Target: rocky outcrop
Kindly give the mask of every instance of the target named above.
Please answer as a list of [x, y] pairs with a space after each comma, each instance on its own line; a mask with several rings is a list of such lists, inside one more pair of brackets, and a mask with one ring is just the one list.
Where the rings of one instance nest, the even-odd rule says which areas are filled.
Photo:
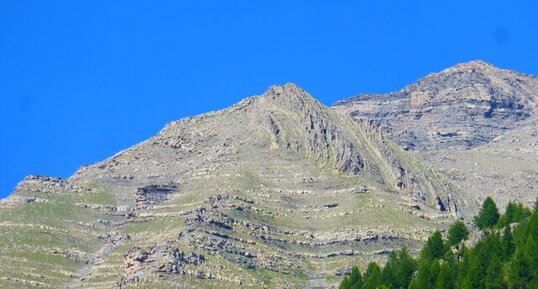
[[19, 183], [15, 189], [16, 192], [47, 192], [81, 192], [85, 190], [82, 187], [70, 182], [67, 180], [60, 178], [38, 175], [28, 175], [24, 180]]
[[205, 257], [194, 252], [183, 252], [171, 245], [157, 245], [147, 251], [139, 247], [134, 247], [130, 249], [124, 254], [122, 283], [125, 284], [133, 282], [137, 282], [144, 273], [153, 272], [167, 273], [170, 274], [191, 275], [194, 277], [200, 277], [193, 268], [205, 264]]
[[147, 259], [149, 254], [145, 251], [138, 247], [132, 247], [124, 256], [124, 263], [123, 261], [124, 272], [128, 275], [132, 275], [137, 272], [142, 270], [144, 267], [144, 263]]
[[164, 185], [150, 185], [142, 187], [137, 189], [136, 196], [136, 206], [140, 208], [145, 208], [150, 205], [158, 204], [168, 199], [169, 195], [178, 191], [178, 186], [172, 182], [170, 184]]

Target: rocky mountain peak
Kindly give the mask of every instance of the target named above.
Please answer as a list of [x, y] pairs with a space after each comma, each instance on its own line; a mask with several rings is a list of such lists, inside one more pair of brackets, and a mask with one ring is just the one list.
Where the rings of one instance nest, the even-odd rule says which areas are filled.
[[263, 110], [274, 108], [278, 108], [296, 112], [298, 112], [315, 107], [319, 107], [322, 105], [317, 100], [296, 84], [292, 83], [287, 83], [283, 85], [275, 85], [271, 86], [262, 94], [244, 99], [233, 107], [241, 109], [249, 107], [256, 107]]
[[431, 101], [442, 100], [479, 100], [501, 102], [511, 102], [527, 106], [534, 105], [537, 96], [535, 90], [537, 83], [536, 78], [517, 73], [512, 71], [500, 69], [490, 64], [480, 61], [473, 61], [453, 66], [438, 73], [431, 74], [406, 87], [400, 92], [409, 94], [413, 105]]
[[301, 88], [298, 85], [294, 83], [287, 83], [283, 85], [274, 85], [268, 88], [268, 90], [262, 95], [269, 95], [275, 97], [295, 97], [300, 96], [298, 97], [305, 96], [306, 96], [313, 98], [309, 95]]
[[132, 183], [136, 186], [147, 185], [154, 181], [153, 176], [159, 176], [164, 183], [175, 181], [191, 167], [203, 167], [211, 163], [240, 159], [245, 162], [257, 162], [268, 154], [274, 154], [276, 158], [281, 157], [310, 162], [347, 173], [358, 174], [364, 165], [356, 138], [353, 123], [349, 118], [325, 106], [295, 84], [290, 83], [280, 86], [272, 86], [262, 94], [245, 99], [227, 109], [175, 121], [170, 123], [154, 137], [138, 145], [128, 149], [100, 163], [80, 169], [72, 179], [88, 181], [98, 178], [140, 180]]
[[349, 114], [356, 119], [366, 119], [370, 120], [396, 142], [407, 148], [429, 149], [443, 147], [472, 148], [488, 142], [532, 116], [538, 100], [538, 78], [499, 68], [482, 61], [472, 61], [453, 66], [437, 73], [433, 73], [398, 91], [385, 94], [364, 94], [335, 103], [336, 108]]
[[471, 61], [465, 62], [457, 64], [451, 67], [446, 69], [447, 70], [461, 71], [470, 70], [479, 70], [483, 71], [492, 70], [500, 70], [500, 69], [493, 65], [489, 63], [485, 62], [481, 60], [473, 60]]

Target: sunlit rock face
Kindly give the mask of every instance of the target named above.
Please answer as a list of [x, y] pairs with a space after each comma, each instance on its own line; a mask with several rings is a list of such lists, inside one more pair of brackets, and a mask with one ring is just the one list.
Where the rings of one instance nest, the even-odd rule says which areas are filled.
[[355, 119], [370, 120], [386, 135], [406, 149], [417, 150], [428, 150], [442, 148], [472, 148], [488, 143], [508, 131], [519, 127], [534, 114], [538, 95], [538, 79], [535, 77], [497, 68], [481, 61], [474, 61], [454, 66], [438, 73], [433, 73], [398, 91], [385, 94], [365, 94], [337, 102], [333, 107], [350, 115]]

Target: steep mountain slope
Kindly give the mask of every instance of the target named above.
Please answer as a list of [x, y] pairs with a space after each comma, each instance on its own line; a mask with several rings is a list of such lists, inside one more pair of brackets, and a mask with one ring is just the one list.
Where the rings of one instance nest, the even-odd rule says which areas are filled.
[[473, 61], [454, 66], [438, 73], [431, 74], [406, 87], [399, 91], [386, 94], [366, 94], [336, 102], [334, 107], [351, 115], [356, 119], [371, 120], [389, 137], [407, 149], [428, 150], [439, 148], [472, 148], [490, 142], [507, 131], [517, 127], [534, 114], [538, 98], [538, 78], [506, 70], [499, 69], [489, 64], [479, 61]]
[[370, 120], [388, 136], [407, 150], [416, 150], [415, 155], [443, 173], [463, 190], [481, 202], [486, 196], [493, 196], [497, 202], [504, 206], [509, 200], [518, 200], [530, 206], [538, 195], [538, 115], [537, 111], [538, 91], [538, 78], [507, 70], [500, 69], [480, 61], [473, 61], [454, 66], [438, 73], [431, 74], [396, 92], [378, 95], [366, 94], [337, 102], [334, 108], [350, 115], [358, 121]]
[[448, 177], [464, 191], [473, 194], [480, 202], [488, 196], [493, 196], [498, 204], [504, 206], [511, 200], [517, 200], [529, 206], [535, 202], [538, 195], [538, 115], [534, 114], [516, 127], [495, 138], [491, 142], [470, 150], [452, 150], [440, 149], [417, 153], [417, 156]]
[[476, 206], [445, 179], [385, 138], [369, 124], [354, 121], [346, 115], [326, 107], [295, 85], [289, 84], [279, 87], [272, 87], [263, 95], [247, 99], [227, 109], [170, 123], [156, 136], [95, 165], [82, 167], [69, 180], [32, 176], [20, 183], [11, 197], [0, 203], [2, 259], [0, 266], [0, 288], [11, 288], [39, 286], [47, 288], [125, 288], [284, 287], [324, 288], [333, 286], [339, 281], [335, 276], [347, 271], [350, 264], [378, 259], [391, 250], [406, 244], [413, 251], [435, 228], [443, 228], [455, 218], [474, 214]]

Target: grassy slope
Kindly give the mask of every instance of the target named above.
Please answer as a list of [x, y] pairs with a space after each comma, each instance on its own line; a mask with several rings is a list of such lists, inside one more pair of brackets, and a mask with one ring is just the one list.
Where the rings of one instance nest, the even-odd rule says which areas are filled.
[[30, 203], [18, 203], [11, 207], [0, 207], [0, 288], [28, 288], [38, 286], [42, 288], [59, 288], [84, 266], [90, 255], [101, 247], [104, 242], [96, 237], [107, 231], [107, 227], [99, 223], [98, 220], [114, 220], [113, 216], [106, 214], [100, 209], [85, 207], [80, 204], [106, 205], [114, 203], [114, 196], [102, 191], [91, 193], [41, 193], [21, 192], [20, 195], [35, 195], [42, 201]]

